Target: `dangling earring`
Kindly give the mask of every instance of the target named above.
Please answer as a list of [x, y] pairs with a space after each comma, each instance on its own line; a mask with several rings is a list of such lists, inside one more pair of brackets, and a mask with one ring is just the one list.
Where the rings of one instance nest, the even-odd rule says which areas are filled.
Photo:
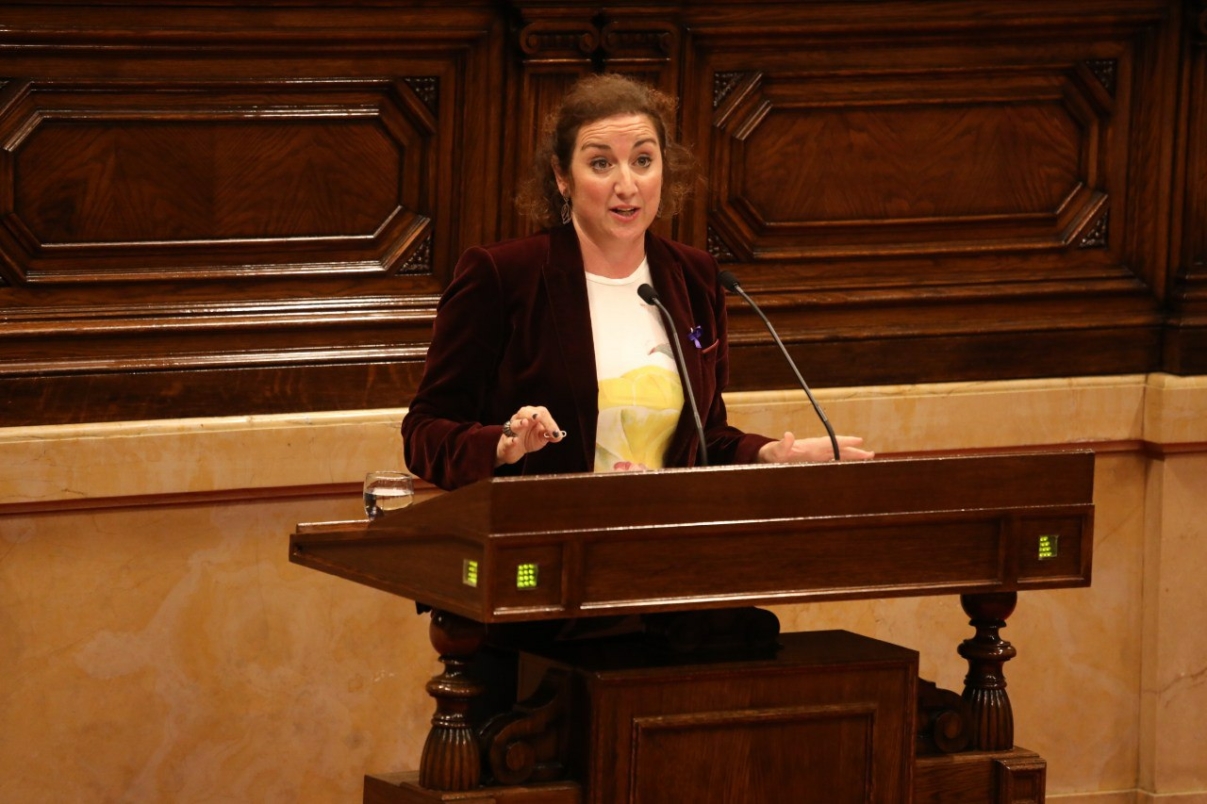
[[560, 210], [560, 216], [562, 224], [568, 224], [571, 220], [571, 203], [568, 195], [562, 195], [563, 203]]
[[663, 205], [661, 199], [660, 199], [658, 207], [656, 213], [656, 218], [661, 218], [663, 214]]

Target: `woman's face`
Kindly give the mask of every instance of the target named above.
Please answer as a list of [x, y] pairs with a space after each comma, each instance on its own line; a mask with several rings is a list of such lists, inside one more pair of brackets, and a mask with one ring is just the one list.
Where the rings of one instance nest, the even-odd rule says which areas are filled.
[[630, 243], [641, 238], [656, 218], [661, 198], [663, 162], [657, 131], [650, 118], [643, 114], [627, 114], [605, 118], [583, 125], [578, 132], [568, 172], [554, 166], [560, 192], [570, 197], [574, 221], [579, 232], [602, 248]]

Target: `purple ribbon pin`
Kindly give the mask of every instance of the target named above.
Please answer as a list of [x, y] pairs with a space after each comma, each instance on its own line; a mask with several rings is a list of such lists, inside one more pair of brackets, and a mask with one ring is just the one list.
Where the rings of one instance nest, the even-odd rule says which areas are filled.
[[702, 336], [702, 327], [698, 325], [692, 328], [689, 332], [689, 338], [697, 349], [703, 349], [701, 340]]

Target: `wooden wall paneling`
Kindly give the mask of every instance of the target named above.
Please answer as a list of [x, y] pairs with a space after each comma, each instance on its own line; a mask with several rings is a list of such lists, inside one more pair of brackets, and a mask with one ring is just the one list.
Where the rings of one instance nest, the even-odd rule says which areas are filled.
[[1170, 322], [1165, 345], [1165, 369], [1176, 374], [1207, 374], [1207, 1], [1188, 0], [1185, 9], [1183, 53], [1180, 65], [1180, 109], [1178, 129], [1180, 136], [1173, 169], [1174, 229], [1170, 284]]
[[[680, 95], [680, 136], [701, 158], [707, 184], [684, 213], [658, 224], [659, 231], [711, 250], [767, 309], [812, 383], [819, 386], [1167, 371], [1200, 373], [1207, 362], [1205, 29], [1203, 0], [803, 3], [654, 0], [609, 4], [547, 0], [345, 0], [334, 6], [270, 0], [203, 0], [185, 7], [161, 1], [5, 3], [0, 28], [0, 425], [404, 405], [421, 371], [436, 302], [464, 248], [532, 230], [511, 201], [530, 164], [541, 122], [577, 77], [603, 68], [638, 75]], [[732, 320], [734, 390], [794, 385], [760, 321], [735, 299]]]
[[[582, 76], [595, 72], [601, 36], [594, 11], [582, 8], [516, 3], [511, 55], [508, 64], [511, 69], [507, 101], [508, 115], [504, 193], [512, 196], [530, 175], [534, 156], [547, 120], [571, 85]], [[538, 229], [512, 204], [510, 217], [504, 221], [505, 234], [512, 237], [527, 234]]]
[[[447, 11], [436, 21], [428, 9], [312, 9], [218, 8], [163, 9], [119, 7], [20, 9], [0, 34], [0, 188], [0, 204], [0, 425], [404, 404], [425, 349], [436, 299], [465, 238], [496, 234], [498, 209], [497, 139], [480, 135], [501, 119], [498, 87], [487, 80], [504, 35], [495, 16], [472, 8]], [[126, 380], [141, 391], [136, 400], [121, 390]], [[471, 203], [466, 181], [481, 189]]]
[[[712, 251], [767, 305], [795, 356], [819, 385], [1108, 373], [1151, 370], [1159, 366], [1162, 316], [1156, 280], [1163, 264], [1163, 188], [1146, 174], [1163, 163], [1168, 148], [1172, 99], [1164, 90], [1171, 62], [1168, 5], [1162, 2], [1097, 4], [1094, 10], [1027, 3], [969, 13], [966, 7], [920, 3], [886, 6], [883, 14], [850, 14], [832, 3], [771, 9], [701, 8], [687, 14], [684, 77], [685, 131], [707, 146], [709, 196], [681, 222], [685, 238]], [[758, 320], [739, 305], [733, 308], [734, 387], [792, 386]]]

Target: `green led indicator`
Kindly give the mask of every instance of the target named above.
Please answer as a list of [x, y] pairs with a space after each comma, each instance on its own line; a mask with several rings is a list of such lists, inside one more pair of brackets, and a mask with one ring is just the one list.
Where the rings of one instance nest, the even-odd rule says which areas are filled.
[[538, 565], [534, 563], [525, 563], [517, 566], [516, 581], [516, 589], [535, 589], [538, 584]]
[[1058, 555], [1058, 549], [1059, 535], [1040, 535], [1038, 546], [1038, 557], [1040, 560], [1055, 559]]
[[468, 586], [473, 587], [477, 587], [478, 583], [478, 561], [467, 559], [463, 561], [463, 583]]

